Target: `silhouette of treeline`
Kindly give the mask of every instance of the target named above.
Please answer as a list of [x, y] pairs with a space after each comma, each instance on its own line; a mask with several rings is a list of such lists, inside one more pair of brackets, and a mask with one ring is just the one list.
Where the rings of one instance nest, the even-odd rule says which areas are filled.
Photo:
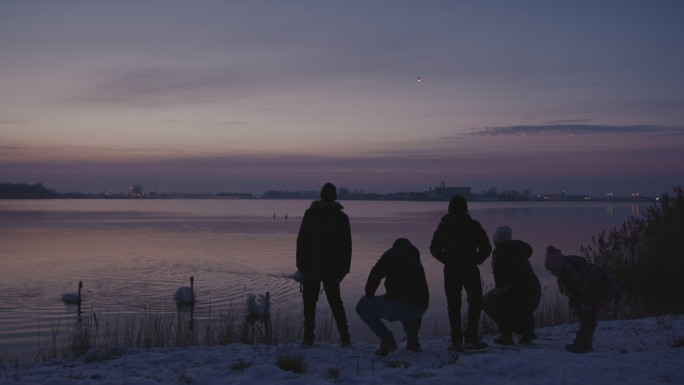
[[61, 197], [61, 194], [47, 188], [40, 183], [34, 184], [32, 185], [24, 183], [13, 184], [9, 183], [0, 183], [0, 199], [35, 199], [56, 198]]

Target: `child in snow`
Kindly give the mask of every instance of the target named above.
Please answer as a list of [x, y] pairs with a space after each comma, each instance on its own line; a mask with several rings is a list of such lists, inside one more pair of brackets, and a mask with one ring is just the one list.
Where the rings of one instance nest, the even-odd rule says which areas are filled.
[[545, 267], [557, 278], [560, 292], [565, 294], [569, 300], [569, 306], [578, 318], [580, 322], [580, 328], [573, 343], [566, 345], [567, 350], [576, 353], [585, 353], [593, 350], [593, 335], [597, 325], [597, 314], [608, 301], [619, 298], [620, 291], [617, 281], [606, 273], [603, 269], [589, 262], [583, 257], [572, 255], [564, 256], [559, 249], [548, 245], [545, 261]]

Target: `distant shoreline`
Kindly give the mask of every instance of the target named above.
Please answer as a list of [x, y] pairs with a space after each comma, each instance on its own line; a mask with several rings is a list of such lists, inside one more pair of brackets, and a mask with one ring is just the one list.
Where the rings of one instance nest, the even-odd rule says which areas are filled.
[[[0, 199], [219, 199], [314, 200], [319, 198], [319, 191], [267, 191], [262, 194], [235, 192], [201, 193], [197, 192], [169, 192], [145, 191], [138, 185], [128, 193], [86, 193], [78, 192], [60, 193], [45, 187], [40, 183], [32, 185], [20, 184], [0, 183]], [[479, 202], [552, 202], [556, 201], [567, 202], [654, 202], [659, 198], [635, 194], [628, 196], [620, 196], [609, 194], [598, 196], [583, 194], [548, 193], [544, 194], [532, 194], [527, 191], [520, 193], [514, 190], [509, 190], [499, 193], [495, 191], [481, 194], [470, 192], [470, 188], [456, 188], [468, 201]], [[454, 194], [451, 188], [441, 188], [420, 192], [398, 192], [383, 194], [352, 191], [341, 188], [337, 198], [342, 201], [360, 200], [371, 201], [449, 201]]]

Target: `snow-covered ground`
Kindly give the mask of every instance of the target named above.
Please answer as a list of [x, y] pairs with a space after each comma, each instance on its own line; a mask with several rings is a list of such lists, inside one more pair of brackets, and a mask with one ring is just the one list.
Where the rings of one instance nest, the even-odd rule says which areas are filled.
[[[666, 316], [638, 320], [599, 322], [594, 344], [595, 351], [587, 354], [576, 354], [565, 351], [564, 345], [573, 339], [577, 325], [565, 325], [536, 330], [540, 338], [534, 344], [503, 349], [493, 344], [489, 335], [484, 339], [493, 346], [484, 351], [455, 355], [447, 352], [448, 339], [438, 338], [421, 341], [424, 349], [421, 353], [406, 352], [402, 341], [399, 350], [382, 359], [374, 355], [376, 344], [358, 342], [351, 348], [341, 348], [335, 344], [319, 343], [308, 349], [296, 344], [273, 346], [233, 345], [145, 351], [118, 350], [94, 352], [75, 360], [28, 364], [0, 362], [0, 384], [255, 384], [429, 384], [602, 384], [684, 384], [684, 316]], [[299, 373], [279, 368], [279, 360], [294, 367], [303, 366], [305, 372]]]

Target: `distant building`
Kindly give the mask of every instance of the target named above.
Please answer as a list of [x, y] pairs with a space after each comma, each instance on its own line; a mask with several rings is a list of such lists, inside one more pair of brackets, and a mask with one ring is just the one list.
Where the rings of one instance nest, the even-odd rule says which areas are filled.
[[472, 197], [471, 187], [447, 187], [443, 180], [440, 185], [440, 186], [432, 188], [428, 191], [428, 195], [430, 199], [441, 200], [448, 200], [455, 195], [459, 195], [463, 197], [469, 201]]
[[140, 197], [144, 196], [144, 190], [142, 185], [138, 184], [134, 184], [129, 186], [129, 195], [132, 196], [136, 197]]

